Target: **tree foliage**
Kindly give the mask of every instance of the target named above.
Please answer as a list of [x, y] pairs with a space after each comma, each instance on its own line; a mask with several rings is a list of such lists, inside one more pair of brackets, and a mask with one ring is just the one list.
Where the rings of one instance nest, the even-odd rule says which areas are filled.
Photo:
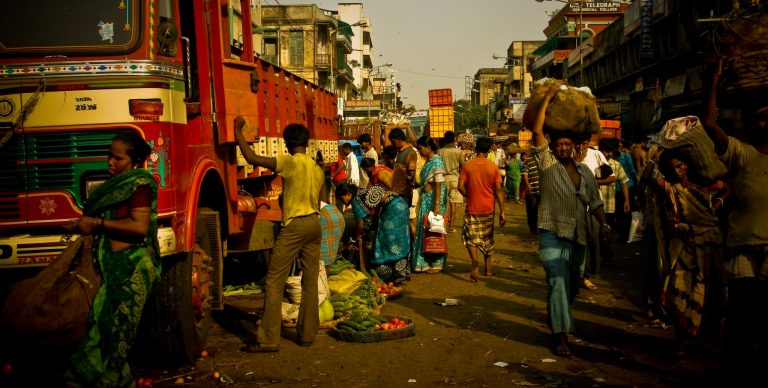
[[479, 134], [487, 132], [487, 119], [488, 109], [487, 105], [474, 105], [470, 101], [461, 99], [454, 102], [454, 122], [455, 132], [458, 134], [466, 132], [469, 129], [471, 133]]

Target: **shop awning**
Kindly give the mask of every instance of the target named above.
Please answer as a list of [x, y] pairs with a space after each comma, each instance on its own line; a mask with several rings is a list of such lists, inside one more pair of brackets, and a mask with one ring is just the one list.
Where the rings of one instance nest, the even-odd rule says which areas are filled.
[[339, 20], [338, 21], [338, 34], [349, 36], [354, 36], [351, 25], [343, 21]]
[[537, 56], [541, 56], [549, 53], [555, 50], [572, 49], [571, 45], [575, 45], [578, 40], [578, 36], [552, 36], [545, 41], [545, 43], [538, 47], [531, 55]]

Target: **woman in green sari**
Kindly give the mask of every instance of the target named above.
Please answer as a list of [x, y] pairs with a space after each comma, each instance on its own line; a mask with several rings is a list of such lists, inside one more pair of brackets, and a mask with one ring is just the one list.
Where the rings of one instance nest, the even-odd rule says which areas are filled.
[[65, 378], [69, 386], [96, 386], [125, 387], [134, 385], [134, 380], [128, 363], [128, 359], [144, 306], [155, 280], [159, 277], [161, 269], [157, 236], [157, 184], [149, 172], [142, 167], [151, 150], [150, 146], [136, 133], [119, 134], [113, 139], [107, 159], [110, 178], [90, 195], [84, 209], [84, 216], [74, 221], [72, 229], [84, 235], [94, 235], [94, 247], [103, 279], [102, 285], [94, 299], [86, 335], [76, 347], [70, 358], [70, 366]]
[[420, 184], [418, 214], [416, 221], [416, 237], [413, 244], [412, 259], [412, 268], [414, 272], [419, 273], [438, 274], [442, 272], [447, 254], [423, 253], [422, 249], [424, 236], [423, 227], [423, 217], [431, 211], [435, 214], [445, 214], [446, 204], [445, 166], [443, 160], [437, 153], [437, 144], [435, 140], [425, 135], [417, 140], [417, 147], [420, 154], [426, 161], [420, 173]]

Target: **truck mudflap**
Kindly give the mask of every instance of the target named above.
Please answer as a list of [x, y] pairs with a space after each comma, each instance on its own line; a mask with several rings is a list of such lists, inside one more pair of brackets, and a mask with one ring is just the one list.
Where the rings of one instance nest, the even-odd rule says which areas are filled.
[[[73, 241], [79, 236], [62, 234], [48, 235], [39, 235], [22, 234], [11, 236], [0, 236], [0, 269], [9, 268], [42, 267], [54, 261], [68, 245], [69, 241]], [[176, 237], [172, 228], [162, 226], [158, 231], [158, 239], [160, 244], [161, 256], [166, 256], [176, 253]]]

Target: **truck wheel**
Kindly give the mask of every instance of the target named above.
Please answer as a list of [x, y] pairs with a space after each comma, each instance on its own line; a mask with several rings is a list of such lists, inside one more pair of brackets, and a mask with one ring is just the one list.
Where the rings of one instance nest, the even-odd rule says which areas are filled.
[[195, 230], [196, 242], [192, 252], [175, 255], [163, 259], [163, 273], [156, 284], [144, 310], [139, 332], [140, 338], [137, 345], [144, 359], [148, 358], [161, 364], [182, 365], [193, 362], [199, 355], [205, 344], [211, 321], [211, 292], [216, 287], [209, 287], [214, 266], [211, 256], [221, 252], [218, 221], [214, 223], [216, 236], [212, 237], [213, 232], [206, 224], [212, 217], [217, 219], [218, 213], [208, 209], [199, 209]]

